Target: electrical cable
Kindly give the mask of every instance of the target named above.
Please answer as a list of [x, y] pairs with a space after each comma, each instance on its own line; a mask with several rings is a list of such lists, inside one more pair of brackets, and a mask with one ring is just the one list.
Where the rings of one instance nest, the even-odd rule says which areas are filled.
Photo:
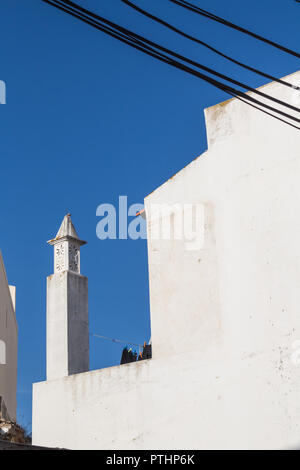
[[189, 10], [205, 17], [213, 20], [238, 31], [251, 36], [274, 47], [283, 51], [300, 59], [300, 53], [299, 53], [279, 44], [264, 37], [253, 32], [228, 21], [203, 9], [202, 9], [191, 3], [185, 0], [168, 0], [171, 2]]
[[[300, 109], [274, 97], [272, 97], [256, 89], [214, 70], [188, 58], [166, 48], [135, 33], [92, 12], [69, 0], [53, 0], [51, 1], [70, 6], [70, 8], [80, 10], [86, 17], [86, 14], [99, 21], [101, 21], [123, 33], [137, 39], [153, 47], [173, 56], [207, 72], [226, 80], [256, 94], [295, 111], [300, 113]], [[285, 113], [272, 109], [288, 118], [290, 116]], [[290, 118], [298, 122], [296, 118]]]
[[181, 30], [160, 18], [156, 16], [141, 8], [132, 2], [128, 0], [120, 0], [125, 4], [135, 10], [147, 17], [161, 24], [171, 30], [184, 37], [205, 47], [222, 57], [240, 66], [257, 74], [286, 86], [290, 87], [294, 89], [300, 90], [300, 88], [292, 84], [281, 79], [279, 79], [269, 74], [250, 66], [231, 57], [220, 51], [209, 44]]
[[[52, 3], [62, 4], [74, 10], [78, 10], [83, 13], [83, 15], [86, 19], [86, 14], [91, 17], [101, 21], [116, 29], [120, 32], [124, 33], [132, 38], [155, 47], [155, 48], [172, 55], [177, 58], [197, 67], [237, 85], [247, 90], [259, 95], [272, 101], [295, 111], [300, 112], [300, 109], [268, 95], [262, 92], [229, 77], [190, 59], [189, 59], [145, 38], [98, 15], [92, 12], [69, 0], [52, 0]], [[282, 115], [298, 122], [300, 122], [299, 120], [283, 112], [262, 103], [260, 104]]]
[[[74, 2], [59, 0], [42, 0], [45, 2], [81, 20], [119, 40], [157, 59], [204, 80], [222, 90], [235, 97], [242, 96], [247, 102], [250, 101], [280, 114], [295, 121], [300, 122], [299, 119], [285, 113], [267, 105], [240, 91], [226, 85], [187, 66], [147, 46], [137, 39], [138, 35], [129, 31], [130, 35], [126, 36], [107, 27], [98, 23], [75, 10], [70, 9], [70, 4], [77, 6]], [[276, 116], [272, 115], [283, 122], [295, 128], [300, 129], [300, 128]], [[106, 23], [113, 25], [113, 27], [118, 26], [108, 20], [104, 19]], [[99, 16], [86, 10], [85, 11], [93, 17], [95, 16]], [[119, 30], [127, 32], [126, 28], [118, 27]]]

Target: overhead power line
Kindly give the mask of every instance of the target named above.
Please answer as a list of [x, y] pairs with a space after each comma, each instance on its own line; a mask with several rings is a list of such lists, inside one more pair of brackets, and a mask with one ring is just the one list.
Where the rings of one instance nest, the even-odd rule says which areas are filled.
[[[298, 119], [261, 102], [250, 96], [242, 92], [212, 78], [196, 71], [193, 69], [157, 51], [150, 47], [145, 45], [139, 38], [144, 39], [144, 42], [156, 45], [156, 44], [114, 23], [91, 12], [68, 0], [67, 1], [59, 0], [42, 0], [74, 16], [104, 32], [144, 52], [149, 55], [200, 78], [227, 92], [229, 94], [236, 97], [243, 96], [248, 101], [253, 102], [263, 107], [273, 111], [297, 122], [300, 122]], [[113, 28], [106, 28], [108, 27], [92, 19], [93, 18], [99, 19], [98, 18], [106, 24], [111, 25]], [[276, 116], [276, 118], [299, 129], [288, 122], [283, 120]], [[167, 49], [157, 45], [158, 48], [165, 50]]]
[[[74, 6], [86, 16], [86, 14], [92, 17], [103, 22], [116, 29], [120, 32], [130, 36], [131, 38], [135, 38], [144, 43], [176, 58], [205, 71], [211, 74], [228, 81], [247, 90], [251, 91], [256, 94], [272, 101], [295, 111], [300, 112], [300, 109], [294, 106], [276, 98], [268, 95], [250, 86], [218, 72], [213, 69], [181, 55], [150, 40], [112, 22], [68, 0], [53, 0], [54, 2], [68, 5], [74, 9]], [[290, 117], [288, 114], [279, 112], [286, 117]], [[300, 122], [296, 117], [294, 120]]]
[[[300, 112], [300, 109], [294, 106], [276, 98], [268, 95], [250, 86], [218, 72], [211, 68], [190, 59], [177, 53], [143, 37], [100, 16], [92, 12], [69, 0], [51, 0], [52, 3], [57, 4], [62, 4], [69, 7], [74, 11], [79, 10], [84, 18], [89, 19], [93, 18], [106, 24], [131, 38], [136, 39], [145, 47], [145, 44], [150, 46], [174, 57], [218, 77], [226, 80], [234, 84], [276, 103], [298, 112]], [[271, 107], [265, 106], [269, 109], [279, 113], [286, 117], [291, 117], [288, 114]], [[292, 119], [299, 123], [300, 121], [293, 117]], [[235, 89], [231, 88], [235, 93]]]
[[237, 25], [228, 21], [223, 18], [213, 14], [212, 13], [200, 8], [193, 4], [185, 0], [169, 0], [171, 2], [207, 18], [220, 23], [224, 25], [234, 29], [238, 31], [253, 37], [278, 49], [283, 51], [300, 59], [300, 53], [299, 53], [277, 43], [264, 37], [244, 28]]
[[147, 17], [161, 24], [171, 30], [184, 37], [205, 47], [222, 57], [244, 68], [262, 76], [276, 82], [294, 89], [300, 90], [300, 87], [298, 87], [281, 79], [279, 79], [256, 68], [252, 67], [229, 56], [215, 48], [209, 44], [189, 34], [188, 34], [167, 22], [143, 9], [132, 2], [128, 0], [120, 0], [124, 3], [135, 10]]
[[[259, 106], [255, 106], [263, 112], [267, 112], [262, 107], [284, 116], [296, 122], [300, 122], [300, 120], [295, 117], [259, 101], [243, 92], [229, 86], [193, 69], [178, 61], [173, 59], [167, 55], [159, 52], [147, 44], [152, 44], [160, 50], [169, 50], [150, 41], [122, 27], [83, 8], [71, 1], [55, 0], [42, 0], [45, 2], [81, 20], [115, 38], [159, 60], [173, 66], [199, 78], [211, 84], [233, 96], [238, 98], [242, 97], [248, 102], [254, 103]], [[271, 113], [267, 113], [273, 117], [295, 128], [300, 129], [299, 127]], [[190, 60], [181, 56], [182, 60]], [[172, 55], [179, 56], [171, 51], [170, 51]], [[273, 99], [267, 95], [268, 99]], [[97, 22], [94, 18], [99, 19]]]

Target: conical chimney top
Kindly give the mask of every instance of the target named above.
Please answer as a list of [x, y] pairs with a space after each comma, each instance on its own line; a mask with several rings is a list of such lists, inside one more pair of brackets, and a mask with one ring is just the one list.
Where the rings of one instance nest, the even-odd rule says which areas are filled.
[[51, 245], [53, 245], [61, 241], [70, 240], [76, 241], [79, 245], [83, 245], [87, 243], [86, 242], [82, 240], [80, 240], [78, 236], [74, 226], [71, 219], [71, 214], [67, 213], [64, 218], [57, 234], [55, 238], [47, 242]]

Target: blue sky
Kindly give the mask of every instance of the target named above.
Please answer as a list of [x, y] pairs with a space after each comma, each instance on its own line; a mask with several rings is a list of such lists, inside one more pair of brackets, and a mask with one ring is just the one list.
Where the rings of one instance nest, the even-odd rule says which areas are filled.
[[[150, 333], [147, 251], [146, 240], [99, 240], [96, 236], [96, 209], [100, 203], [118, 204], [119, 195], [128, 195], [128, 204], [143, 203], [143, 198], [206, 149], [206, 139], [203, 109], [228, 98], [226, 94], [197, 79], [142, 54], [38, 0], [9, 0], [0, 4], [0, 27], [1, 55], [0, 78], [7, 84], [7, 104], [0, 106], [0, 156], [1, 160], [0, 211], [0, 242], [10, 283], [17, 285], [17, 316], [19, 327], [18, 420], [31, 428], [31, 390], [33, 382], [45, 380], [46, 277], [53, 273], [53, 252], [46, 242], [55, 235], [66, 212], [70, 212], [80, 237], [88, 241], [88, 245], [82, 248], [82, 273], [89, 278], [90, 332], [139, 343], [149, 339]], [[134, 0], [139, 4], [235, 57], [278, 77], [282, 77], [299, 69], [299, 61], [295, 58], [246, 36], [173, 5], [167, 0]], [[194, 0], [202, 7], [291, 48], [298, 50], [300, 6], [292, 0], [256, 0], [250, 3], [236, 0]], [[81, 4], [224, 73], [236, 77], [254, 87], [264, 84], [267, 80], [232, 64], [201, 47], [193, 44], [132, 11], [119, 0], [81, 0]], [[122, 346], [92, 337], [91, 342], [91, 369], [119, 364]]]

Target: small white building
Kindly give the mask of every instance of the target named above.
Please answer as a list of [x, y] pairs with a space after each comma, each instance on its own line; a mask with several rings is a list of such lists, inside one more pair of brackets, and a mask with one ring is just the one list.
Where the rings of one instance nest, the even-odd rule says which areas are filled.
[[[205, 110], [208, 141], [208, 150], [145, 199], [147, 219], [153, 359], [105, 369], [70, 375], [70, 371], [76, 370], [79, 359], [71, 355], [66, 369], [68, 347], [72, 353], [76, 330], [74, 310], [78, 313], [79, 323], [87, 321], [86, 284], [81, 280], [81, 293], [72, 293], [68, 310], [66, 284], [63, 293], [59, 285], [74, 268], [71, 264], [64, 264], [64, 271], [54, 275], [48, 307], [48, 326], [54, 322], [61, 338], [61, 351], [57, 357], [52, 341], [48, 341], [47, 352], [59, 373], [42, 383], [34, 384], [33, 413], [33, 443], [38, 445], [79, 449], [264, 449], [289, 448], [300, 445], [300, 313], [300, 131], [234, 99]], [[198, 229], [196, 244], [191, 244], [192, 240], [173, 236], [180, 228], [180, 210], [184, 211], [185, 204], [203, 208], [192, 222]], [[264, 92], [300, 108], [300, 92], [273, 82], [264, 87]], [[165, 204], [173, 206], [171, 236], [168, 240], [153, 235], [162, 224], [167, 216], [151, 209]], [[285, 78], [291, 83], [300, 86], [300, 72]], [[82, 360], [87, 365], [86, 351], [83, 347]], [[52, 310], [52, 305], [59, 300], [60, 307]], [[83, 345], [87, 330], [83, 328]]]
[[7, 277], [1, 252], [0, 253], [0, 418], [15, 420], [17, 404], [16, 396], [17, 384], [17, 357], [18, 335], [18, 330], [15, 312], [16, 292], [15, 287], [8, 285]]

